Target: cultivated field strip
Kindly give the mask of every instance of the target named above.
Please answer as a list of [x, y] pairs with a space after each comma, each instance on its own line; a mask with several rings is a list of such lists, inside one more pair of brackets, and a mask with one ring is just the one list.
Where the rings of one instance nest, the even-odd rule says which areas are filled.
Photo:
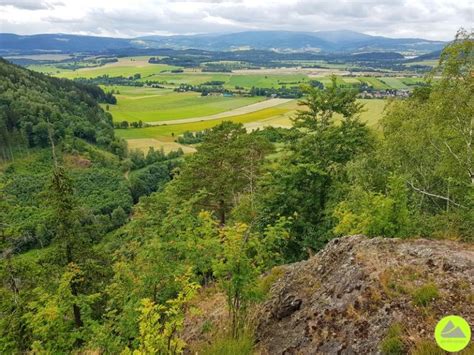
[[183, 124], [204, 121], [208, 121], [228, 117], [242, 115], [258, 111], [280, 105], [287, 103], [294, 99], [273, 98], [260, 102], [241, 107], [235, 109], [220, 113], [212, 115], [182, 119], [150, 122], [147, 122], [147, 124], [152, 125], [164, 125]]

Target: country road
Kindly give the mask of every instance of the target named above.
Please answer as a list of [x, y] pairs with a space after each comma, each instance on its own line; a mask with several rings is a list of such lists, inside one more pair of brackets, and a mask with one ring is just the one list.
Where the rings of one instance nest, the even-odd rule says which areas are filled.
[[148, 125], [158, 126], [163, 125], [169, 125], [190, 123], [197, 122], [213, 120], [228, 117], [246, 114], [280, 105], [288, 102], [294, 99], [290, 99], [274, 98], [263, 101], [231, 110], [216, 114], [207, 116], [195, 117], [183, 119], [161, 121], [147, 122]]

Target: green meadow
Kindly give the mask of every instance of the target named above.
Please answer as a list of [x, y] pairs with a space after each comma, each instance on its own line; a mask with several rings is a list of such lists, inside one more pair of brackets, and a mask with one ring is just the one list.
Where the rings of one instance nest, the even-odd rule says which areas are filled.
[[[297, 101], [293, 101], [277, 106], [242, 115], [232, 116], [220, 119], [181, 124], [166, 125], [141, 128], [117, 129], [116, 135], [125, 139], [151, 138], [166, 141], [187, 131], [200, 131], [214, 126], [224, 121], [231, 121], [245, 124], [254, 123], [261, 123], [254, 127], [263, 127], [266, 125], [287, 126], [291, 126], [291, 118], [296, 112], [298, 108]], [[370, 126], [376, 128], [379, 120], [382, 116], [384, 108], [387, 102], [386, 100], [366, 99], [361, 99], [358, 101], [364, 105], [364, 111], [360, 114], [361, 120], [365, 121]]]
[[72, 71], [62, 71], [57, 76], [70, 79], [79, 78], [92, 78], [100, 76], [107, 75], [110, 77], [116, 77], [121, 76], [128, 77], [137, 74], [141, 75], [142, 79], [149, 78], [159, 73], [165, 72], [169, 72], [179, 67], [157, 64], [152, 65], [147, 63], [139, 66], [120, 65], [120, 62], [97, 67], [83, 68]]
[[265, 99], [262, 97], [244, 97], [202, 96], [198, 93], [194, 92], [178, 93], [170, 89], [141, 88], [127, 87], [114, 87], [120, 94], [116, 94], [117, 100], [117, 105], [108, 105], [110, 114], [112, 114], [114, 121], [139, 121], [148, 122], [179, 119], [212, 115], [255, 103]]
[[268, 88], [284, 86], [295, 86], [307, 83], [310, 78], [305, 74], [254, 74], [253, 72], [248, 74], [244, 73], [208, 73], [199, 71], [187, 70], [182, 73], [173, 73], [165, 72], [153, 75], [149, 77], [142, 77], [141, 81], [152, 80], [161, 82], [165, 84], [172, 85], [186, 84], [197, 85], [212, 81], [220, 81], [224, 82], [224, 87], [233, 89], [237, 86], [247, 88], [255, 87]]

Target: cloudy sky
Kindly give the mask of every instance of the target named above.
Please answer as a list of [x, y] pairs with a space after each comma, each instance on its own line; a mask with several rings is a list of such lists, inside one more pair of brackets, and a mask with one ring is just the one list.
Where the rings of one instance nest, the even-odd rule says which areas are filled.
[[47, 33], [68, 33], [123, 37], [132, 37], [147, 34], [181, 34], [219, 32], [234, 32], [246, 30], [278, 30], [309, 31], [347, 29], [372, 34], [394, 37], [418, 37], [430, 39], [450, 40], [460, 26], [470, 29], [474, 26], [474, 0], [269, 0], [91, 0], [0, 0], [0, 32], [6, 32], [22, 34]]

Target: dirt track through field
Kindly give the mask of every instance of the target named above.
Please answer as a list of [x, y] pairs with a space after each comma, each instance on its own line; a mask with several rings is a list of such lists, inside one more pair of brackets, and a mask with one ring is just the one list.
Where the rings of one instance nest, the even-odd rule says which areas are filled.
[[161, 121], [147, 122], [148, 125], [169, 125], [190, 123], [197, 122], [206, 121], [246, 114], [280, 105], [288, 102], [294, 100], [292, 99], [274, 98], [238, 108], [220, 113], [212, 115], [199, 117], [195, 117], [183, 119]]

